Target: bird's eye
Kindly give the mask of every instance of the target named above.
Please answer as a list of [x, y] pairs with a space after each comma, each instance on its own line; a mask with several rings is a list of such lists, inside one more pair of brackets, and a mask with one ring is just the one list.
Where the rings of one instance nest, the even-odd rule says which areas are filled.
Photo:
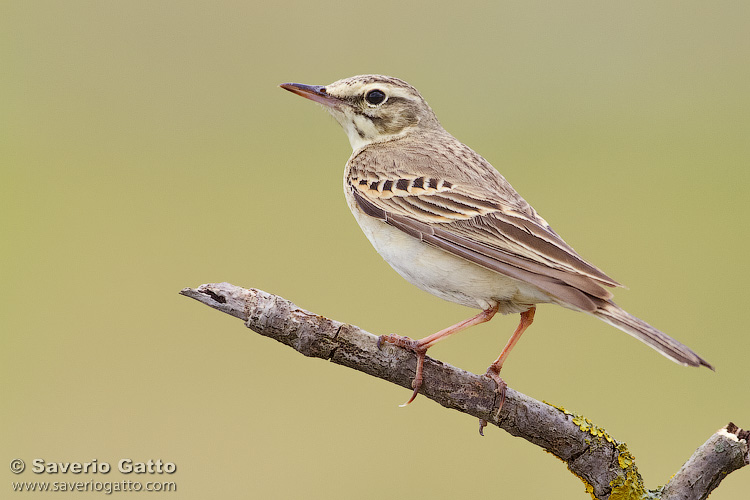
[[381, 104], [385, 101], [386, 97], [385, 93], [382, 90], [375, 89], [368, 92], [365, 96], [365, 100], [371, 105], [377, 105]]

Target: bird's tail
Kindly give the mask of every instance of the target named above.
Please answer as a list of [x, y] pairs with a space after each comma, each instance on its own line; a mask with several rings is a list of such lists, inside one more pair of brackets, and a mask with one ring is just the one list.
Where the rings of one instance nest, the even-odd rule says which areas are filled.
[[713, 366], [698, 355], [689, 348], [643, 321], [627, 312], [612, 302], [600, 300], [597, 309], [592, 314], [645, 343], [666, 357], [680, 364], [690, 366], [705, 366], [713, 370]]

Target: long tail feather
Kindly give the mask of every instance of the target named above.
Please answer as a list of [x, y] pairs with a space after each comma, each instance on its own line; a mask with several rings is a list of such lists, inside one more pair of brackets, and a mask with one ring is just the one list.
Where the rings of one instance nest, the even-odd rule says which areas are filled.
[[714, 371], [714, 367], [689, 348], [643, 321], [627, 312], [612, 302], [602, 300], [598, 302], [599, 307], [592, 314], [643, 342], [653, 348], [666, 357], [680, 364], [690, 366], [705, 366]]

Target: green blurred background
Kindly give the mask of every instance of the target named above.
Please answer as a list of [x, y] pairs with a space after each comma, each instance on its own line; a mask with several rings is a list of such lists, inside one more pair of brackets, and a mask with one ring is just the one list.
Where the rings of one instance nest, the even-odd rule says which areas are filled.
[[[0, 496], [7, 497], [13, 480], [174, 480], [179, 488], [172, 498], [539, 498], [584, 499], [584, 486], [554, 457], [493, 427], [480, 439], [475, 420], [419, 397], [408, 409], [397, 408], [409, 391], [329, 363], [310, 359], [244, 328], [241, 322], [178, 295], [183, 287], [222, 280], [279, 294], [307, 309], [378, 333], [429, 334], [475, 312], [439, 300], [406, 283], [373, 251], [345, 206], [340, 175], [351, 150], [343, 131], [319, 108], [276, 87], [282, 81], [322, 84], [363, 72], [402, 77], [420, 89], [446, 128], [493, 163], [556, 230], [585, 257], [631, 288], [617, 292], [618, 303], [693, 348], [717, 367], [717, 372], [680, 367], [610, 326], [585, 315], [546, 305], [504, 369], [504, 378], [517, 390], [586, 415], [629, 446], [649, 488], [663, 484], [710, 434], [731, 420], [750, 428], [750, 404], [747, 400], [748, 194], [750, 143], [750, 3], [737, 2], [407, 2], [75, 1], [0, 2], [1, 322]], [[499, 317], [430, 350], [431, 356], [475, 372], [484, 372], [514, 329], [517, 317]], [[7, 465], [11, 459], [116, 463], [120, 459], [173, 461], [179, 469], [173, 476], [12, 475]], [[717, 500], [745, 498], [750, 471], [732, 474], [711, 497]]]

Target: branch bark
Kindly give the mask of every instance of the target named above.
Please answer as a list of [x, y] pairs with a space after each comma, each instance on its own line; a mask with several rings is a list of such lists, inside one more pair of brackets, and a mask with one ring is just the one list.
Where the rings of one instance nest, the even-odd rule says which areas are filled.
[[[673, 500], [705, 499], [726, 475], [750, 463], [748, 452], [748, 432], [731, 423], [715, 433], [704, 443], [663, 488], [649, 492], [645, 488], [634, 461], [625, 444], [617, 441], [584, 417], [536, 400], [508, 387], [502, 411], [497, 412], [498, 398], [491, 380], [427, 357], [424, 364], [424, 381], [419, 394], [442, 405], [468, 414], [493, 424], [546, 450], [566, 462], [570, 471], [583, 481], [588, 492], [596, 499], [616, 499], [657, 498]], [[255, 289], [246, 289], [227, 283], [201, 285], [198, 289], [186, 288], [179, 293], [243, 320], [246, 326], [259, 334], [273, 338], [307, 356], [320, 358], [361, 371], [410, 389], [416, 362], [412, 353], [389, 344], [380, 349], [376, 346], [378, 337], [352, 325], [343, 323], [303, 310], [284, 298]]]

